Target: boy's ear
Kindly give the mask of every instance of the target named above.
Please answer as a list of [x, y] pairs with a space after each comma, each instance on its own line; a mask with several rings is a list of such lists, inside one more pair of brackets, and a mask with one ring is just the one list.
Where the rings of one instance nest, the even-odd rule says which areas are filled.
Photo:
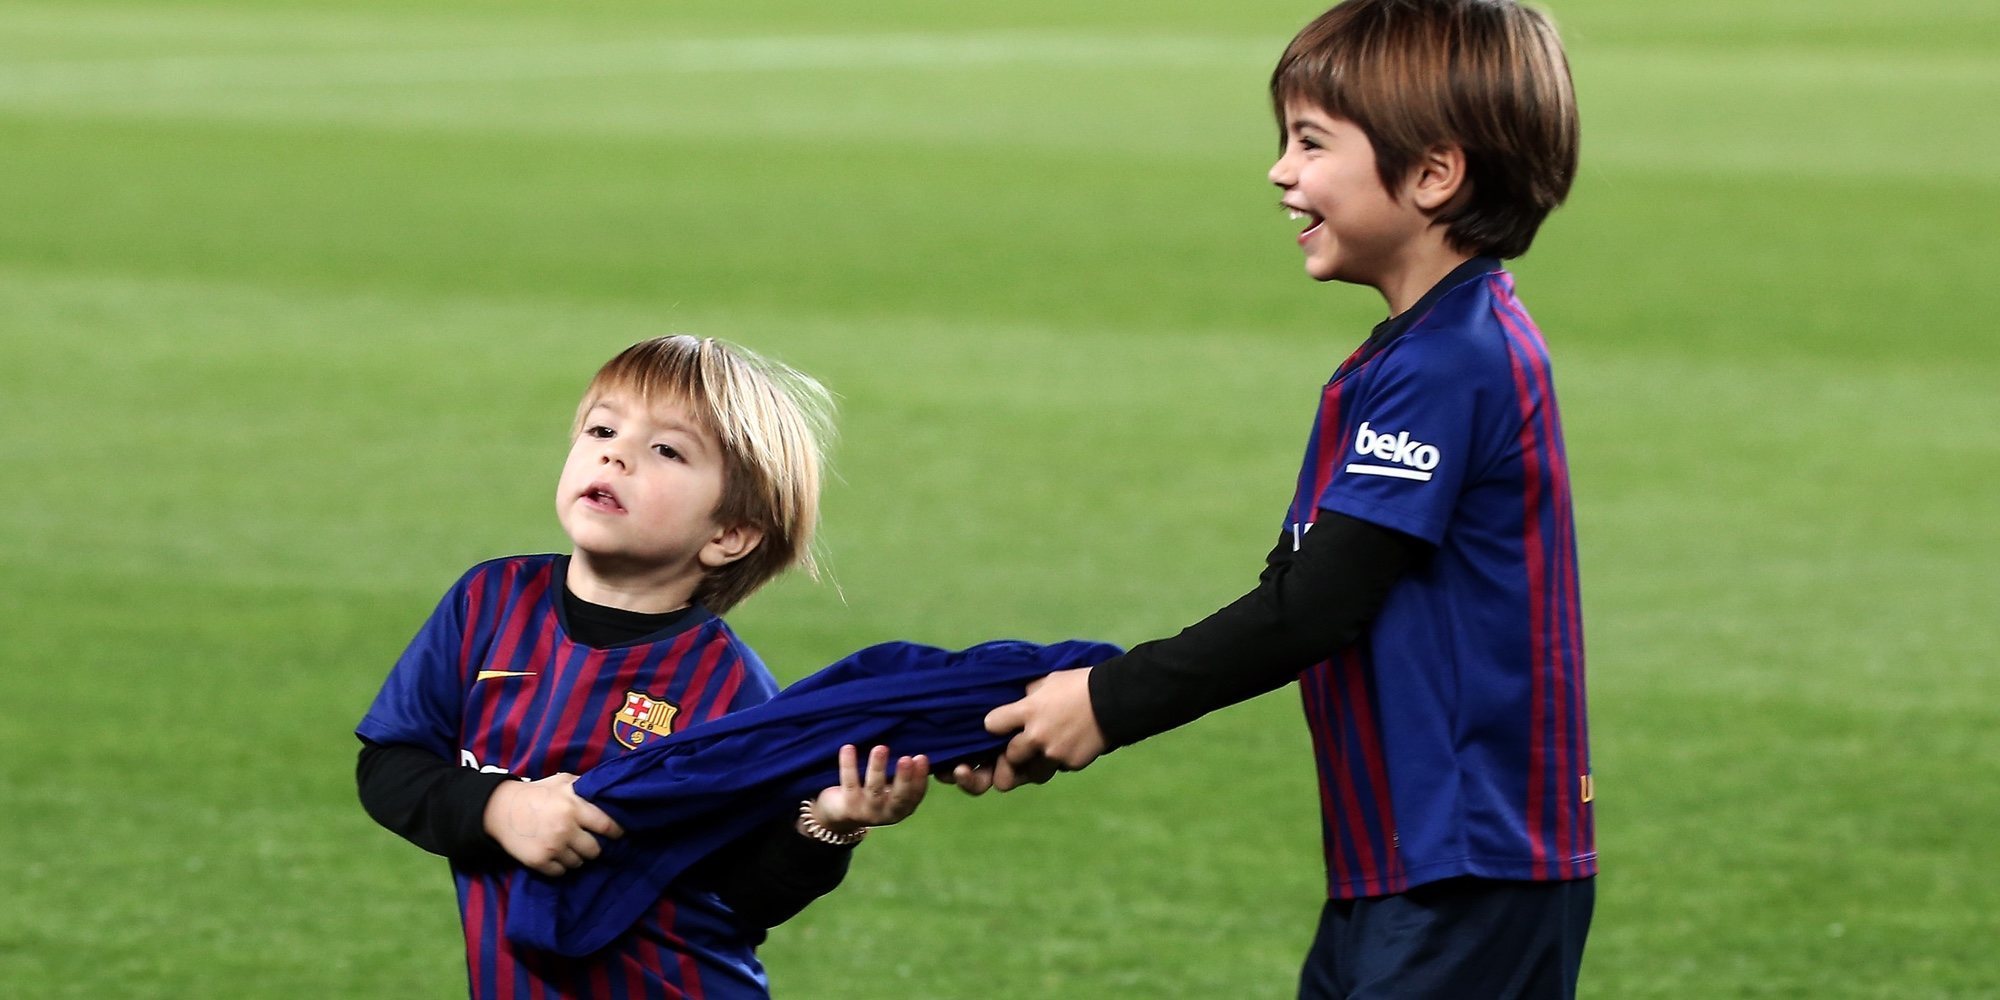
[[1463, 149], [1456, 145], [1433, 147], [1420, 156], [1410, 176], [1407, 189], [1416, 207], [1428, 213], [1440, 212], [1457, 197], [1466, 184], [1466, 159]]
[[763, 539], [763, 529], [751, 524], [739, 524], [720, 528], [702, 548], [698, 554], [699, 561], [705, 569], [720, 569], [746, 556], [756, 549]]

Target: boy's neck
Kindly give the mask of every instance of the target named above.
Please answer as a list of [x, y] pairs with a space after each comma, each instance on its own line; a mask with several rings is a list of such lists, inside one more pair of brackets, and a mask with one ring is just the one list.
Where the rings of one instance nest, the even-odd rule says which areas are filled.
[[589, 603], [646, 614], [657, 614], [677, 610], [689, 605], [701, 575], [699, 567], [663, 567], [656, 564], [637, 564], [596, 557], [579, 550], [572, 550], [564, 580], [571, 593]]
[[1419, 301], [1428, 291], [1460, 265], [1472, 258], [1475, 254], [1459, 251], [1440, 240], [1422, 240], [1410, 247], [1409, 252], [1374, 285], [1386, 300], [1391, 318], [1400, 315]]

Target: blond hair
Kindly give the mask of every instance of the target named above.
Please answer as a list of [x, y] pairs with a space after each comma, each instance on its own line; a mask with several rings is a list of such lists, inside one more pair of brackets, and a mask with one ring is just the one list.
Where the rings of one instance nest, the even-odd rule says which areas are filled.
[[820, 568], [813, 552], [826, 443], [831, 433], [832, 396], [817, 380], [788, 366], [717, 339], [674, 335], [649, 339], [628, 348], [598, 370], [579, 404], [571, 435], [581, 432], [585, 415], [607, 394], [629, 394], [648, 407], [663, 402], [680, 403], [720, 441], [724, 458], [723, 491], [713, 518], [725, 526], [750, 525], [760, 530], [763, 538], [746, 556], [707, 572], [692, 597], [710, 610], [722, 614], [793, 564], [817, 581]]

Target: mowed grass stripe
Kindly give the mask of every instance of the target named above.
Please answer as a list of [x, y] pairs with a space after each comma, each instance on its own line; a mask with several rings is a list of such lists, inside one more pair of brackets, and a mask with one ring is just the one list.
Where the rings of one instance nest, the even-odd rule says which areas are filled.
[[462, 46], [436, 49], [341, 52], [309, 55], [229, 55], [42, 61], [0, 69], [0, 100], [36, 101], [105, 94], [154, 95], [161, 89], [228, 92], [244, 88], [362, 88], [649, 75], [822, 72], [827, 70], [956, 72], [987, 67], [1085, 66], [1094, 69], [1145, 68], [1158, 71], [1240, 64], [1267, 51], [1267, 40], [1237, 41], [1198, 38], [1035, 35], [885, 35], [863, 36], [725, 37], [690, 39], [676, 36], [531, 46]]
[[1924, 52], [1877, 51], [1862, 56], [1843, 49], [1784, 46], [1726, 51], [1653, 45], [1586, 48], [1575, 55], [1584, 125], [1586, 169], [1628, 168], [1797, 178], [1952, 179], [1992, 184], [2000, 177], [2000, 128], [1968, 127], [1967, 109], [2000, 106], [2000, 60]]
[[[977, 142], [1035, 142], [1051, 119], [1078, 118], [1065, 143], [1120, 130], [1125, 116], [1107, 113], [1133, 90], [1113, 81], [1137, 73], [1211, 73], [1221, 86], [1256, 75], [1275, 40], [1017, 34], [650, 38], [410, 49], [405, 43], [343, 52], [23, 61], [0, 71], [0, 105], [41, 113], [317, 123], [338, 127], [590, 135], [739, 135], [770, 127], [821, 135]], [[1613, 46], [1578, 51], [1591, 154], [1596, 163], [1771, 175], [1992, 179], [2000, 159], [2000, 135], [1963, 129], [1960, 109], [2000, 103], [2000, 71], [1991, 60], [1926, 53], [1878, 53], [1861, 60], [1845, 50], [1792, 45], [1716, 53], [1713, 49]], [[1176, 142], [1173, 156], [1204, 155], [1229, 146]], [[1019, 115], [991, 108], [995, 93], [1012, 95], [1005, 105], [1039, 101]], [[786, 120], [759, 107], [789, 97], [799, 102]], [[1037, 70], [1059, 70], [1060, 87], [1033, 82]], [[1098, 97], [1085, 109], [1060, 99], [1078, 92]], [[965, 129], [967, 115], [985, 119], [985, 128]]]

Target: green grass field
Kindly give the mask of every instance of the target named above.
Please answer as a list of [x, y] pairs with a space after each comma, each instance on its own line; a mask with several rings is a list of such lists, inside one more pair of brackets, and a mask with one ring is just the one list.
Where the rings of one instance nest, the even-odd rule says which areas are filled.
[[[597, 2], [317, 0], [0, 4], [0, 997], [447, 997], [463, 993], [461, 946], [445, 867], [374, 826], [354, 801], [352, 727], [407, 638], [454, 576], [478, 558], [561, 546], [550, 500], [574, 398], [596, 364], [636, 338], [680, 330], [734, 338], [819, 374], [842, 396], [842, 431], [824, 538], [837, 586], [785, 581], [732, 617], [786, 681], [874, 640], [1147, 639], [1201, 616], [1249, 586], [1282, 512], [1319, 382], [1379, 315], [1379, 299], [1307, 281], [1264, 173], [1274, 145], [1262, 81], [1313, 3]], [[1570, 43], [1586, 122], [1579, 186], [1516, 271], [1556, 354], [1580, 515], [1603, 874], [1584, 991], [1594, 997], [2000, 997], [2000, 338], [1999, 7], [1962, 0], [1811, 4], [1578, 0], [1553, 5]], [[1296, 697], [1279, 692], [1017, 796], [972, 801], [943, 788], [910, 824], [871, 839], [846, 887], [776, 933], [763, 951], [780, 998], [1288, 997], [1321, 885], [1311, 771]]]

